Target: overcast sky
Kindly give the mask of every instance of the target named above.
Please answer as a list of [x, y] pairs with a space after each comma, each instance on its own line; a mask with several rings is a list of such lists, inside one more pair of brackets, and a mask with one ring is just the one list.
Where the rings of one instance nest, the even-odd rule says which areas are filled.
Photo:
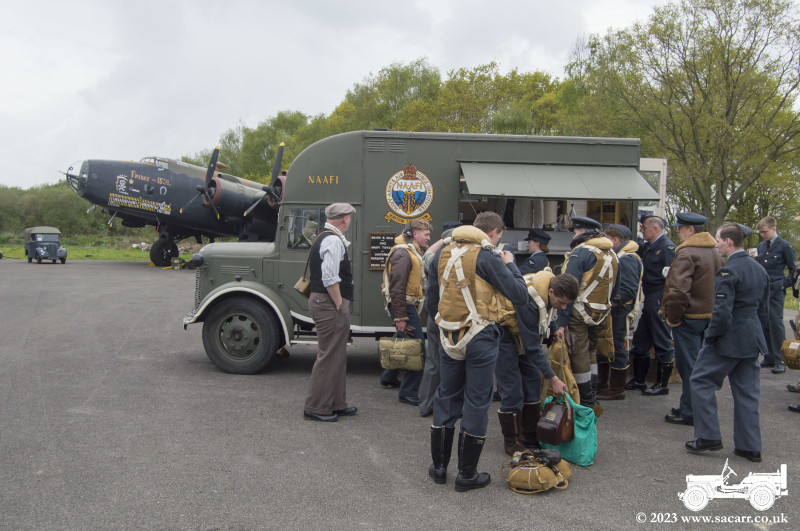
[[504, 74], [515, 67], [523, 72], [543, 70], [560, 77], [577, 40], [613, 28], [620, 29], [648, 18], [654, 5], [663, 5], [667, 0], [515, 0], [297, 0], [293, 1], [249, 0], [28, 0], [4, 3], [0, 33], [0, 70], [4, 82], [0, 90], [0, 155], [5, 169], [0, 176], [0, 185], [25, 188], [58, 181], [71, 162], [91, 158], [134, 160], [153, 155], [176, 158], [214, 147], [223, 133], [241, 122], [251, 127], [283, 110], [299, 111], [309, 115], [330, 114], [353, 85], [394, 62], [408, 63], [424, 56], [445, 77], [449, 70], [496, 61]]

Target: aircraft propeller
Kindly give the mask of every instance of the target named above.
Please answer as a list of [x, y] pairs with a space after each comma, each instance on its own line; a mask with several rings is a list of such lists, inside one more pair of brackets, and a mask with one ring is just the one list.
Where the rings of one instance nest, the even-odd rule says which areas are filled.
[[196, 188], [198, 194], [188, 201], [184, 206], [180, 208], [179, 212], [183, 214], [183, 210], [187, 207], [199, 197], [203, 196], [211, 206], [217, 218], [220, 219], [220, 216], [211, 198], [208, 193], [208, 188], [212, 181], [217, 165], [217, 160], [219, 153], [219, 146], [217, 146], [212, 154], [207, 171], [205, 185], [197, 185]]
[[266, 198], [269, 203], [274, 204], [280, 204], [281, 200], [280, 194], [277, 191], [276, 183], [278, 182], [277, 178], [280, 171], [284, 149], [284, 144], [282, 141], [278, 148], [273, 166], [270, 184], [271, 185], [262, 187], [262, 189], [266, 194], [257, 200], [244, 212], [243, 216], [246, 217]]

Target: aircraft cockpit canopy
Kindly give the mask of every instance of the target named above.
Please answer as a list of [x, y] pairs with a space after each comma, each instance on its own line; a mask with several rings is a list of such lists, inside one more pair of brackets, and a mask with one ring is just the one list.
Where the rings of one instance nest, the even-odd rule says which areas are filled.
[[140, 160], [140, 162], [152, 164], [156, 166], [161, 169], [168, 169], [169, 164], [168, 159], [156, 157], [145, 157]]

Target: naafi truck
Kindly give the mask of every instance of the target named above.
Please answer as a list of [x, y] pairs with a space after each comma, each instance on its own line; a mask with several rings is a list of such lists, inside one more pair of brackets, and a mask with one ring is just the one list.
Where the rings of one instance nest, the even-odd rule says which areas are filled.
[[355, 300], [351, 307], [351, 336], [383, 336], [395, 333], [380, 291], [386, 255], [407, 221], [423, 217], [432, 223], [434, 242], [443, 223], [457, 220], [470, 224], [478, 213], [489, 210], [499, 212], [509, 227], [501, 240], [513, 246], [521, 261], [527, 255], [523, 241], [531, 227], [543, 228], [552, 234], [550, 263], [560, 262], [572, 236], [568, 231], [569, 219], [576, 215], [587, 215], [604, 223], [621, 223], [636, 229], [638, 202], [659, 200], [659, 193], [639, 174], [640, 144], [639, 139], [561, 137], [383, 131], [357, 131], [336, 135], [317, 141], [299, 154], [288, 169], [278, 216], [278, 228], [273, 242], [235, 242], [206, 244], [190, 261], [196, 269], [196, 291], [193, 309], [183, 318], [184, 328], [193, 323], [203, 322], [202, 340], [208, 357], [223, 371], [248, 375], [263, 370], [279, 352], [286, 353], [292, 344], [315, 343], [315, 331], [306, 300], [293, 286], [304, 273], [313, 237], [324, 229], [324, 207], [335, 202], [349, 202], [356, 210], [346, 238], [352, 242], [348, 250], [354, 268]]

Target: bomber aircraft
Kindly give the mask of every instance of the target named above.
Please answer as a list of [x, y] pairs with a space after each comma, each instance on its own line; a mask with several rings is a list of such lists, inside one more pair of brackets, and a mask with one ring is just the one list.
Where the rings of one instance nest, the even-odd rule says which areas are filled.
[[279, 208], [286, 176], [279, 175], [284, 146], [281, 142], [274, 162], [269, 186], [220, 172], [227, 167], [218, 161], [219, 147], [214, 150], [207, 169], [169, 158], [147, 157], [137, 162], [106, 160], [84, 160], [73, 163], [66, 172], [67, 183], [74, 192], [96, 206], [101, 206], [110, 226], [117, 217], [127, 227], [155, 226], [159, 236], [150, 249], [150, 258], [155, 265], [164, 267], [169, 265], [172, 257], [178, 257], [177, 241], [193, 236], [199, 244], [203, 235], [213, 242], [216, 236], [236, 236], [242, 241], [274, 241]]

